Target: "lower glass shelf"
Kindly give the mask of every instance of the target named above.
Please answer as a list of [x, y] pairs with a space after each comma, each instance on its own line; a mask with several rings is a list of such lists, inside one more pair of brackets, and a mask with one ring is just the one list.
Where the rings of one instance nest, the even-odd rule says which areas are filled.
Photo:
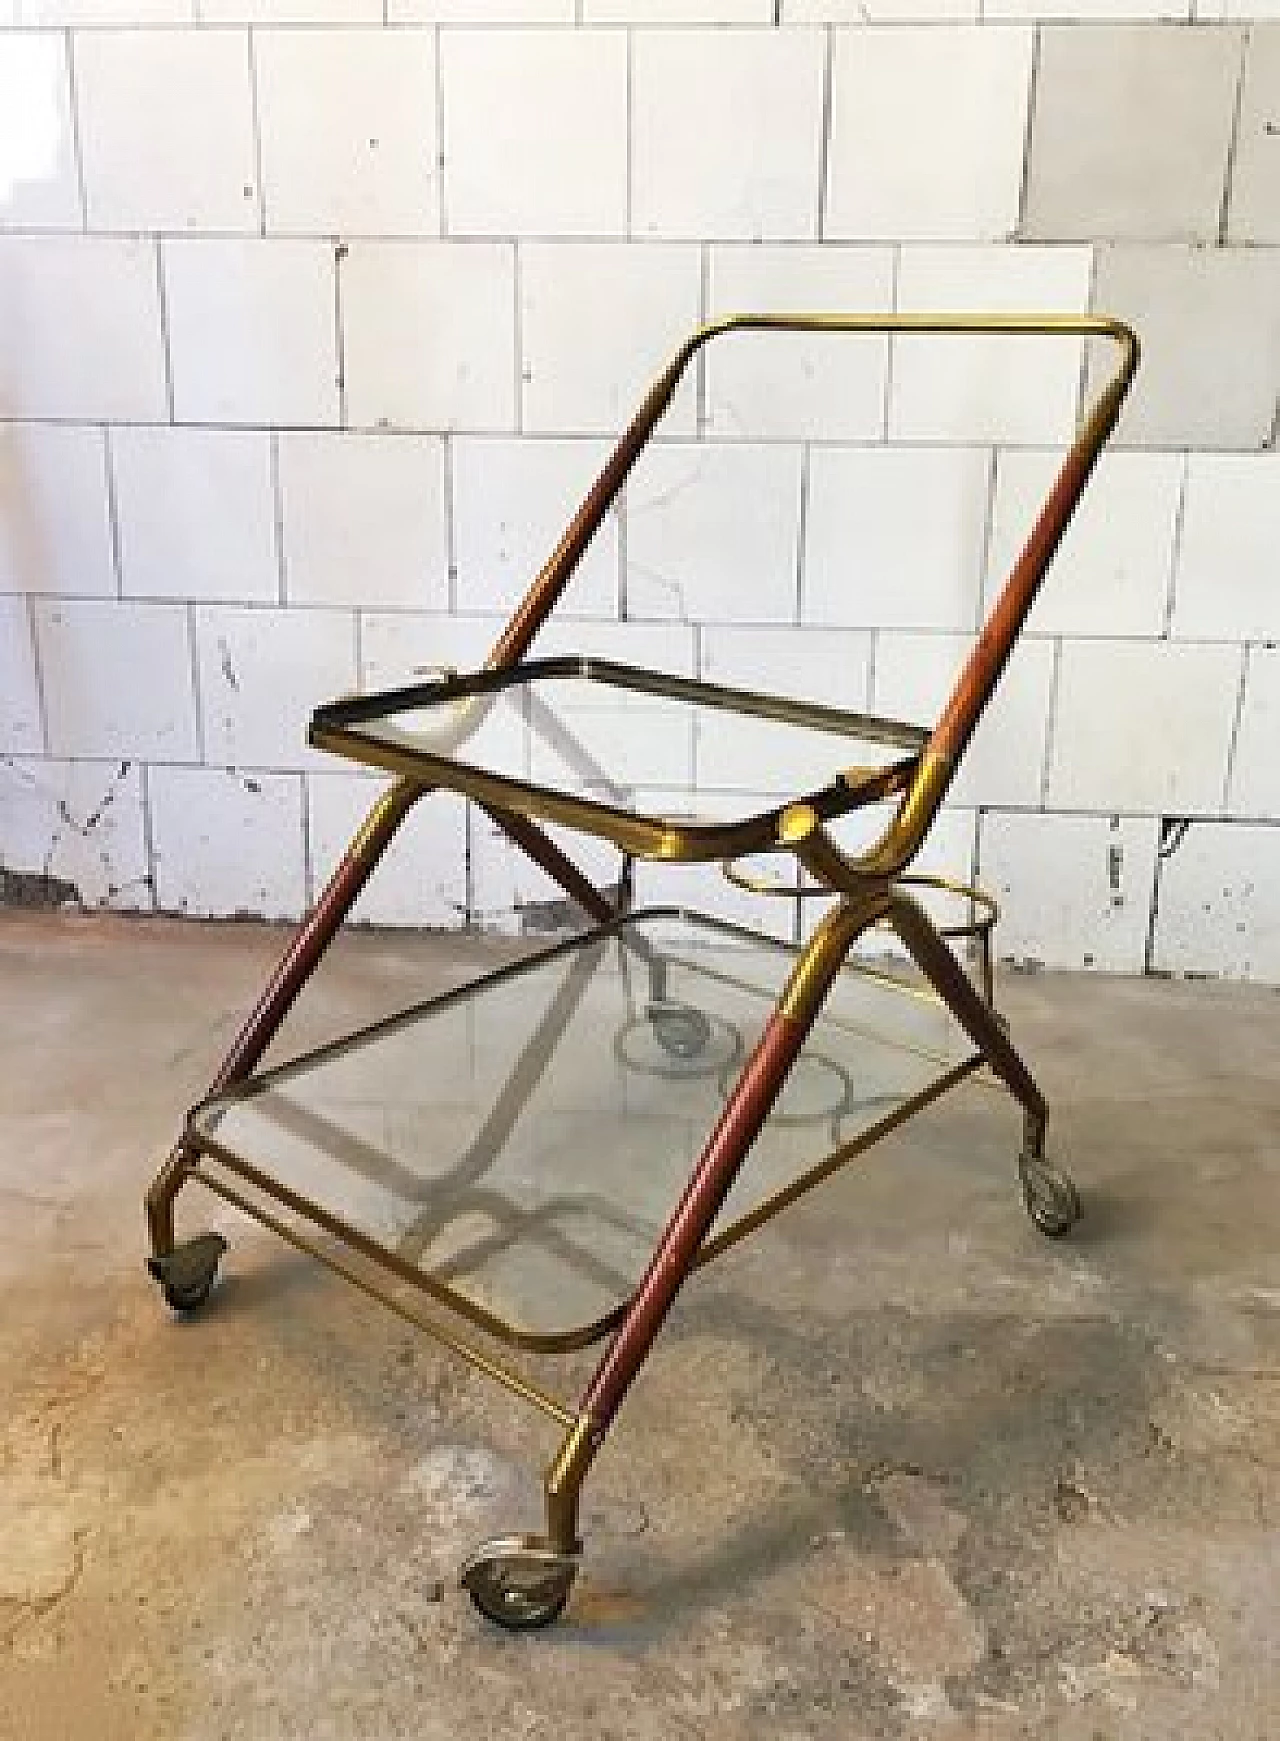
[[[788, 976], [796, 950], [707, 918], [652, 909], [532, 957], [266, 1073], [197, 1107], [189, 1119], [191, 1147], [336, 1233], [348, 1230], [391, 1255], [393, 1266], [507, 1341], [535, 1348], [571, 1347], [600, 1335], [631, 1294], [707, 1137]], [[772, 1115], [748, 1156], [702, 1256], [713, 1254], [836, 1165], [982, 1063], [944, 1006], [917, 983], [854, 962], [843, 970]]]

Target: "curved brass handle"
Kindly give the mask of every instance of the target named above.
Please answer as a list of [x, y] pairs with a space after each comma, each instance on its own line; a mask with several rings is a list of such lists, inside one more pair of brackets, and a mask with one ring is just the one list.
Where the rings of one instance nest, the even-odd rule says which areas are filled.
[[690, 362], [712, 339], [735, 332], [752, 331], [822, 334], [1074, 336], [1112, 339], [1121, 349], [1121, 363], [1078, 440], [1091, 433], [1104, 409], [1110, 414], [1094, 448], [1095, 457], [1109, 433], [1139, 361], [1138, 337], [1124, 321], [1101, 315], [1011, 313], [737, 313], [708, 321], [687, 338], [652, 385], [632, 421], [485, 662], [490, 669], [506, 669], [524, 657], [538, 631], [554, 607], [670, 403]]

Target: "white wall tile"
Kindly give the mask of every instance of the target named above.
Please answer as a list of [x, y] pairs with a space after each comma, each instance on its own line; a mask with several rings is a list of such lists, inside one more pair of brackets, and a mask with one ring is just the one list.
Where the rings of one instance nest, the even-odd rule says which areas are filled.
[[498, 243], [371, 243], [354, 243], [341, 271], [349, 420], [356, 426], [390, 425], [435, 429], [509, 430], [515, 427], [514, 272], [512, 248]]
[[104, 435], [100, 428], [66, 425], [0, 424], [0, 592], [49, 593], [114, 596], [116, 587], [108, 506]]
[[[697, 248], [600, 244], [528, 245], [521, 249], [521, 300], [523, 425], [526, 430], [559, 434], [605, 434], [616, 438], [627, 425], [653, 381], [698, 322], [700, 264]], [[695, 415], [694, 376], [692, 367], [659, 427], [663, 437], [692, 435]]]
[[994, 30], [964, 25], [930, 30], [898, 28], [840, 31], [834, 45], [831, 136], [827, 167], [826, 235], [846, 239], [1003, 240], [1015, 230], [1018, 216], [1032, 56], [1032, 31], [1013, 28]]
[[[822, 631], [794, 628], [716, 627], [703, 632], [701, 674], [708, 682], [769, 694], [780, 694], [849, 711], [866, 710], [872, 637], [850, 631]], [[768, 792], [776, 802], [787, 802], [830, 781], [840, 770], [867, 758], [867, 745], [822, 732], [794, 729], [741, 714], [719, 721], [713, 714], [699, 720], [696, 771], [699, 796], [721, 790]]]
[[[702, 631], [700, 676], [714, 684], [788, 696], [847, 711], [865, 711], [869, 701], [871, 634], [849, 630], [819, 631], [804, 627], [713, 626]], [[776, 789], [770, 781], [763, 781], [761, 790]]]
[[626, 593], [628, 614], [638, 618], [671, 617], [681, 620], [793, 621], [795, 615], [799, 526], [801, 453], [796, 446], [673, 444], [652, 447], [641, 456], [626, 491]]
[[43, 747], [39, 692], [36, 674], [31, 627], [26, 599], [0, 595], [0, 752], [7, 754], [39, 754]]
[[482, 31], [448, 32], [441, 41], [449, 229], [454, 235], [622, 235], [627, 214], [627, 41], [621, 31]]
[[80, 229], [82, 220], [71, 109], [66, 37], [61, 35], [24, 33], [0, 39], [0, 228], [29, 228]]
[[190, 23], [194, 18], [193, 0], [17, 0], [23, 25], [87, 26]]
[[656, 31], [639, 33], [634, 40], [632, 81], [633, 193], [632, 222], [635, 235], [677, 238], [810, 239], [816, 235], [824, 47], [820, 31]]
[[281, 432], [279, 454], [286, 593], [290, 603], [397, 609], [447, 609], [449, 598], [445, 518], [444, 451], [440, 438], [368, 433]]
[[1237, 823], [1195, 823], [1179, 846], [1160, 861], [1153, 964], [1158, 971], [1199, 974], [1280, 984], [1280, 826]]
[[[963, 759], [950, 795], [953, 803], [1034, 807], [1039, 803], [1045, 748], [1052, 670], [1052, 643], [1025, 639], [1019, 643]], [[877, 636], [872, 710], [877, 714], [928, 726], [935, 724], [959, 677], [973, 637], [963, 635], [886, 632]]]
[[89, 600], [36, 601], [36, 627], [48, 725], [49, 751], [53, 756], [141, 758], [157, 762], [196, 760], [197, 740], [191, 654], [186, 609], [179, 605]]
[[200, 19], [202, 23], [291, 24], [381, 24], [383, 17], [383, 0], [199, 0]]
[[[824, 336], [746, 331], [717, 337], [706, 351], [706, 431], [715, 438], [860, 440], [878, 437], [882, 430], [888, 346], [885, 337], [853, 335]], [[709, 314], [712, 318], [735, 313], [851, 312], [887, 310], [892, 306], [893, 255], [891, 249], [795, 245], [783, 247], [728, 245], [710, 250]]]
[[83, 906], [146, 911], [153, 905], [143, 821], [141, 766], [134, 763], [7, 760], [0, 764], [0, 863], [11, 872], [45, 876], [74, 885]]
[[1216, 813], [1220, 808], [1240, 675], [1240, 649], [1215, 645], [1094, 641], [1063, 643], [1048, 794], [1052, 807], [1181, 814]]
[[155, 253], [152, 244], [134, 240], [52, 237], [0, 237], [0, 404], [8, 417], [129, 420], [164, 419], [167, 411]]
[[1191, 0], [983, 0], [983, 17], [988, 21], [1019, 19], [1064, 22], [1084, 21], [1102, 23], [1165, 19], [1188, 20], [1191, 10]]
[[209, 606], [196, 610], [196, 640], [205, 762], [222, 767], [313, 768], [331, 764], [328, 758], [306, 747], [307, 730], [314, 707], [356, 690], [354, 621], [350, 613], [325, 610], [276, 610]]
[[811, 454], [801, 614], [806, 623], [867, 627], [966, 629], [976, 625], [991, 485], [991, 455], [986, 448], [815, 448]]
[[[1031, 445], [1071, 440], [1080, 377], [1081, 345], [1071, 337], [975, 337], [965, 335], [894, 338], [889, 428], [891, 439], [991, 440]], [[900, 311], [1084, 312], [1089, 296], [1090, 250], [1080, 247], [966, 247], [936, 248], [907, 246], [902, 252], [897, 301]]]
[[446, 24], [470, 24], [573, 23], [575, 19], [575, 0], [387, 0], [389, 22], [426, 22]]
[[[455, 444], [453, 460], [454, 513], [458, 603], [465, 611], [512, 611], [555, 548], [569, 520], [595, 480], [609, 449], [599, 442], [461, 437]], [[620, 578], [617, 515], [610, 511], [573, 577], [557, 609], [564, 614], [611, 617], [617, 614]]]
[[130, 596], [178, 599], [276, 601], [279, 589], [270, 442], [265, 432], [160, 428], [117, 428], [111, 436], [123, 594]]
[[584, 0], [583, 16], [586, 23], [606, 22], [674, 24], [767, 24], [773, 22], [774, 0]]
[[1192, 0], [1195, 20], [1199, 22], [1226, 20], [1262, 20], [1280, 18], [1280, 0]]
[[182, 422], [336, 425], [339, 403], [333, 250], [322, 242], [271, 240], [177, 240], [163, 245], [175, 417]]
[[979, 882], [1000, 904], [1000, 916], [994, 937], [1000, 959], [1055, 968], [1135, 974], [1144, 971], [1160, 823], [1156, 817], [1090, 816], [988, 812], [980, 819]]
[[[468, 897], [467, 872], [467, 819], [465, 803], [451, 794], [427, 794], [409, 814], [346, 922], [408, 927], [457, 928], [466, 922]], [[313, 901], [317, 897], [379, 795], [387, 789], [388, 780], [355, 772], [311, 773], [306, 778]]]
[[215, 917], [247, 913], [266, 918], [297, 918], [305, 905], [304, 857], [301, 778], [295, 776], [205, 768], [174, 767], [150, 770], [149, 789], [157, 900], [160, 910]]
[[[411, 684], [434, 676], [442, 667], [465, 672], [480, 669], [505, 625], [502, 617], [432, 616], [419, 614], [366, 612], [362, 614], [360, 644], [361, 658], [360, 689], [370, 693]], [[534, 656], [543, 649], [539, 638]]]
[[[1175, 453], [1104, 452], [1049, 571], [1027, 626], [1032, 632], [1111, 636], [1157, 636], [1162, 633], [1169, 590], [1183, 459]], [[1060, 467], [1062, 452], [1004, 450], [997, 457], [995, 509], [986, 588], [988, 610], [1027, 539]]]
[[259, 222], [247, 36], [236, 31], [89, 31], [76, 38], [75, 69], [78, 113], [90, 226], [95, 228], [256, 230]]
[[437, 169], [435, 40], [431, 31], [348, 30], [260, 32], [254, 39], [254, 58], [259, 110], [267, 232], [338, 233], [350, 235], [436, 234], [439, 229], [439, 186]]
[[[1225, 240], [1229, 242], [1280, 243], [1280, 142], [1275, 125], [1275, 111], [1280, 91], [1280, 31], [1259, 29], [1248, 32], [1245, 68], [1238, 115]], [[1280, 3], [1271, 14], [1280, 20]]]
[[687, 676], [695, 675], [696, 655], [695, 630], [690, 626], [673, 623], [611, 622], [596, 620], [570, 621], [552, 617], [540, 632], [530, 657], [576, 654]]
[[1183, 525], [1174, 592], [1172, 631], [1175, 637], [1215, 639], [1280, 639], [1280, 455], [1266, 454], [1202, 454], [1189, 455]]
[[1232, 815], [1272, 818], [1280, 815], [1280, 755], [1276, 754], [1280, 739], [1280, 648], [1269, 646], [1249, 648], [1243, 698], [1228, 794], [1228, 810]]
[[[972, 22], [979, 14], [979, 0], [870, 0], [813, 0], [782, 0], [783, 23], [877, 24], [907, 22]], [[982, 0], [988, 11], [992, 0]]]

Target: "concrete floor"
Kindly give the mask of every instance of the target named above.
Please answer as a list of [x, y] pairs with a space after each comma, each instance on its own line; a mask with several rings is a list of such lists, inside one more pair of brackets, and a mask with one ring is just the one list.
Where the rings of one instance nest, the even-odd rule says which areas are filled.
[[[175, 1324], [142, 1274], [141, 1191], [281, 946], [272, 930], [11, 913], [0, 918], [0, 1728], [6, 1741], [506, 1737], [836, 1737], [1274, 1738], [1280, 1716], [1280, 997], [1261, 988], [1007, 976], [1001, 998], [1055, 1108], [1054, 1145], [1086, 1193], [1087, 1220], [1068, 1243], [1045, 1243], [1027, 1224], [1011, 1182], [1019, 1120], [1002, 1097], [965, 1090], [918, 1120], [688, 1288], [587, 1489], [588, 1560], [567, 1619], [551, 1633], [519, 1639], [485, 1628], [453, 1585], [458, 1558], [484, 1533], [537, 1523], [534, 1473], [552, 1444], [540, 1423], [394, 1319], [266, 1236], [192, 1202], [186, 1219], [232, 1232], [229, 1272], [202, 1319]], [[308, 1038], [462, 976], [493, 947], [463, 940], [346, 937], [293, 1035]]]

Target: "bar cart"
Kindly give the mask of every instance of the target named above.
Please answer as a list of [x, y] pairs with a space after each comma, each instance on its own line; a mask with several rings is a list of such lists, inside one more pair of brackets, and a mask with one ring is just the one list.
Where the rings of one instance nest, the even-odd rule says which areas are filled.
[[[760, 315], [727, 316], [692, 334], [657, 381], [481, 669], [323, 705], [310, 723], [311, 744], [393, 776], [298, 933], [146, 1196], [151, 1272], [175, 1312], [194, 1313], [207, 1299], [227, 1243], [215, 1232], [177, 1240], [174, 1202], [194, 1180], [374, 1296], [553, 1420], [562, 1436], [545, 1475], [545, 1528], [482, 1543], [462, 1567], [462, 1581], [482, 1613], [511, 1630], [545, 1626], [564, 1610], [580, 1562], [579, 1499], [588, 1470], [685, 1279], [985, 1065], [1023, 1111], [1017, 1169], [1027, 1213], [1044, 1235], [1064, 1235], [1081, 1212], [1074, 1185], [1046, 1156], [1047, 1104], [993, 1006], [991, 901], [960, 887], [958, 924], [935, 924], [911, 871], [1119, 412], [1138, 362], [1138, 343], [1127, 325], [1098, 315]], [[530, 650], [694, 359], [713, 339], [747, 332], [1025, 341], [1031, 334], [1117, 346], [1118, 362], [1086, 418], [935, 724], [923, 726], [586, 657], [530, 658]], [[464, 794], [585, 910], [589, 929], [275, 1068], [260, 1068], [266, 1049], [412, 806], [436, 789]], [[634, 861], [715, 862], [762, 899], [797, 890], [775, 871], [782, 860], [825, 909], [803, 946], [673, 906], [637, 909], [630, 902]], [[656, 804], [644, 760], [670, 743], [695, 746], [744, 731], [789, 797], [765, 809], [721, 795], [717, 806]], [[504, 1346], [547, 1356], [601, 1341], [605, 1352], [577, 1402], [563, 1402], [501, 1354]], [[545, 827], [603, 838], [622, 856], [616, 894], [597, 889]], [[854, 948], [875, 925], [890, 927], [918, 971], [918, 982], [874, 965]], [[880, 821], [864, 851], [840, 846], [833, 825], [864, 809]]]

